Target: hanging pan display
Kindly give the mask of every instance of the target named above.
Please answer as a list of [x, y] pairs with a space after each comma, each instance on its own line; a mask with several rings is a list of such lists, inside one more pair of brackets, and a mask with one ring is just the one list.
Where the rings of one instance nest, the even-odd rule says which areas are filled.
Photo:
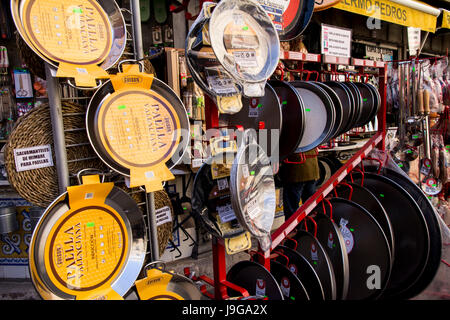
[[[441, 263], [442, 237], [441, 230], [436, 212], [433, 205], [427, 197], [415, 183], [410, 178], [403, 174], [387, 167], [382, 167], [380, 174], [396, 182], [411, 195], [420, 208], [423, 215], [426, 221], [430, 238], [430, 249], [427, 264], [423, 272], [413, 285], [406, 290], [397, 294], [391, 293], [391, 297], [395, 298], [408, 299], [413, 297], [423, 291], [431, 282], [435, 276]], [[373, 172], [378, 170], [377, 166], [371, 166], [365, 165], [364, 169], [369, 172]]]
[[241, 93], [248, 97], [263, 97], [266, 81], [276, 69], [279, 57], [279, 39], [274, 26], [264, 9], [257, 3], [253, 1], [224, 0], [217, 4], [210, 2], [204, 3], [201, 13], [189, 30], [185, 45], [188, 68], [194, 79], [202, 89], [206, 91], [216, 103], [220, 113], [234, 113], [239, 111], [242, 106], [241, 100]]
[[302, 139], [305, 127], [305, 110], [303, 101], [299, 93], [294, 86], [293, 86], [288, 82], [276, 80], [271, 80], [268, 82], [275, 91], [281, 107], [282, 115], [282, 123], [281, 132], [279, 138], [279, 159], [282, 160], [284, 159], [296, 150]]
[[341, 102], [337, 93], [328, 86], [326, 84], [319, 82], [312, 82], [316, 85], [320, 86], [329, 96], [332, 102], [334, 109], [335, 117], [335, 121], [333, 127], [328, 136], [326, 140], [333, 138], [337, 136], [342, 132], [343, 126], [345, 123], [343, 116], [343, 107]]
[[278, 160], [278, 153], [280, 134], [282, 127], [282, 113], [279, 101], [275, 91], [269, 84], [266, 84], [264, 97], [255, 98], [243, 98], [242, 101], [243, 106], [241, 110], [234, 114], [219, 114], [219, 126], [224, 127], [236, 127], [240, 126], [246, 129], [252, 129], [257, 135], [257, 141], [264, 149], [269, 158], [274, 157], [274, 160]]
[[272, 167], [269, 160], [262, 147], [257, 144], [255, 138], [251, 136], [251, 132], [246, 130], [240, 147], [233, 162], [230, 174], [230, 186], [231, 204], [238, 220], [243, 227], [259, 240], [260, 248], [264, 251], [270, 250], [271, 240], [270, 233], [274, 219], [276, 206], [276, 200], [275, 185]]
[[162, 181], [174, 179], [173, 174], [169, 171], [182, 157], [188, 144], [190, 127], [186, 111], [180, 99], [166, 84], [149, 74], [141, 72], [138, 64], [123, 64], [123, 72], [111, 76], [111, 80], [104, 83], [95, 93], [90, 100], [86, 116], [86, 127], [90, 142], [100, 159], [112, 169], [121, 174], [130, 177], [130, 187], [145, 186], [147, 192], [162, 190]]
[[[182, 275], [167, 270], [165, 264], [159, 261], [153, 261], [144, 268], [146, 272], [146, 277], [135, 282], [136, 290], [140, 300], [207, 300], [205, 298], [192, 280]], [[157, 266], [157, 264], [161, 264], [163, 266]], [[151, 264], [153, 266], [149, 268]]]
[[348, 90], [352, 96], [353, 97], [352, 101], [354, 105], [353, 104], [353, 108], [352, 123], [351, 128], [356, 128], [357, 126], [358, 121], [360, 118], [362, 114], [362, 108], [363, 100], [360, 92], [355, 84], [351, 82], [342, 82], [342, 83]]
[[323, 301], [325, 298], [324, 291], [319, 277], [313, 266], [308, 262], [306, 258], [302, 256], [299, 252], [283, 245], [278, 245], [274, 251], [280, 252], [286, 256], [289, 260], [288, 266], [289, 270], [297, 276], [304, 286], [309, 296], [310, 300], [314, 300]]
[[335, 113], [333, 104], [328, 94], [321, 88], [313, 83], [302, 81], [294, 81], [290, 83], [296, 88], [304, 103], [305, 109], [305, 127], [303, 136], [300, 143], [297, 148], [296, 152], [303, 152], [311, 150], [323, 143], [329, 137], [334, 125], [335, 119]]
[[334, 6], [343, 1], [341, 0], [317, 0], [315, 1], [314, 12], [325, 10]]
[[[340, 198], [331, 198], [330, 202], [332, 206], [333, 218], [339, 226], [340, 231], [344, 239], [347, 250], [349, 265], [349, 284], [347, 298], [349, 300], [361, 300], [374, 299], [380, 296], [388, 283], [391, 272], [392, 262], [389, 244], [383, 231], [378, 223], [367, 210], [354, 202]], [[375, 271], [377, 275], [377, 278], [369, 278]], [[376, 271], [371, 269], [373, 266], [377, 266]], [[319, 206], [317, 209], [319, 212], [323, 209]]]
[[342, 300], [346, 299], [349, 286], [349, 261], [345, 242], [342, 234], [338, 226], [333, 219], [333, 212], [332, 207], [329, 201], [327, 199], [323, 200], [328, 203], [328, 210], [324, 210], [321, 212], [310, 216], [314, 219], [308, 219], [307, 223], [315, 223], [317, 227], [317, 235], [316, 237], [326, 251], [333, 266], [336, 281], [337, 299]]
[[305, 230], [298, 230], [293, 238], [286, 238], [284, 245], [295, 250], [308, 260], [308, 261], [314, 268], [320, 278], [325, 295], [325, 300], [336, 300], [337, 296], [336, 287], [336, 281], [333, 267], [329, 257], [325, 250], [316, 237], [317, 233], [317, 229], [314, 230], [314, 235]]
[[265, 10], [271, 19], [279, 35], [280, 41], [288, 41], [292, 40], [301, 34], [306, 28], [312, 16], [314, 7], [314, 0], [286, 0], [282, 1], [272, 0], [267, 1], [257, 0], [257, 1]]
[[55, 77], [75, 78], [75, 84], [79, 89], [97, 87], [96, 79], [110, 78], [106, 71], [116, 63], [124, 51], [126, 43], [126, 26], [120, 10], [115, 1], [105, 0], [96, 1], [92, 0], [11, 0], [11, 13], [17, 29], [23, 39], [31, 49], [56, 70]]
[[377, 111], [377, 98], [373, 91], [364, 83], [354, 82], [352, 84], [357, 87], [361, 95], [362, 99], [362, 106], [361, 104], [362, 109], [361, 114], [356, 123], [356, 127], [362, 127], [372, 120], [373, 116]]
[[115, 187], [113, 183], [101, 183], [98, 175], [83, 176], [83, 185], [68, 187], [66, 192], [59, 196], [44, 212], [32, 234], [29, 251], [29, 264], [32, 281], [42, 298], [47, 300], [64, 299], [90, 300], [95, 299], [121, 299], [131, 287], [141, 271], [146, 255], [147, 237], [144, 219], [135, 201], [119, 188]]
[[[274, 276], [262, 265], [253, 261], [245, 261], [245, 260], [237, 263], [231, 267], [226, 276], [227, 281], [245, 289], [246, 289], [251, 296], [255, 296], [266, 297], [270, 300], [284, 300], [284, 296], [278, 283]], [[240, 295], [241, 294], [228, 288], [228, 294], [232, 297]]]
[[[394, 234], [394, 261], [392, 269], [391, 278], [385, 291], [382, 297], [390, 297], [398, 295], [405, 291], [414, 284], [424, 271], [428, 259], [430, 248], [430, 238], [428, 228], [423, 214], [414, 199], [397, 183], [387, 177], [365, 171], [363, 185], [379, 198], [378, 199], [385, 209], [391, 222]], [[361, 183], [362, 177], [358, 177], [354, 183]]]
[[333, 81], [329, 81], [324, 83], [333, 90], [338, 96], [342, 106], [343, 112], [343, 120], [342, 129], [340, 132], [340, 134], [344, 133], [352, 129], [353, 124], [353, 120], [355, 113], [355, 104], [353, 96], [347, 86], [339, 82]]

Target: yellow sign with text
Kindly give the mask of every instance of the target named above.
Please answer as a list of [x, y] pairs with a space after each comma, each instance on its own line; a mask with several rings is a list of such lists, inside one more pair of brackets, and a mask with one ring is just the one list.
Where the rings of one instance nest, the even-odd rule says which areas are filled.
[[436, 25], [437, 17], [433, 15], [405, 6], [386, 0], [344, 0], [333, 7], [338, 9], [362, 15], [381, 20], [400, 25], [419, 28], [425, 31], [434, 33], [436, 29]]
[[441, 28], [445, 28], [450, 29], [450, 11], [444, 9], [442, 15], [443, 13]]

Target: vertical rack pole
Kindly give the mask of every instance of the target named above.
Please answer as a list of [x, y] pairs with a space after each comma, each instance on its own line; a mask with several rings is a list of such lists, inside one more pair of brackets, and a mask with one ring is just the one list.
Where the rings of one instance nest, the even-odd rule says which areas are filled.
[[385, 143], [386, 133], [386, 102], [387, 80], [387, 67], [386, 62], [383, 68], [380, 68], [378, 76], [379, 82], [379, 91], [381, 98], [381, 111], [380, 109], [377, 116], [378, 118], [378, 131], [384, 136], [380, 144], [381, 151], [385, 151], [385, 147], [386, 147]]
[[58, 81], [52, 74], [49, 64], [45, 62], [45, 69], [47, 85], [47, 90], [52, 128], [56, 166], [58, 181], [59, 192], [64, 193], [69, 185], [69, 173], [67, 159], [67, 153], [65, 143], [65, 139], [61, 101], [60, 92], [58, 86]]
[[[130, 0], [130, 10], [132, 14], [131, 20], [134, 51], [134, 55], [136, 60], [141, 61], [144, 57], [142, 37], [141, 19], [140, 12], [140, 0]], [[150, 253], [151, 260], [154, 261], [159, 259], [159, 250], [157, 234], [157, 229], [155, 211], [155, 205], [154, 192], [146, 193], [147, 202], [146, 200], [147, 217], [151, 248]]]

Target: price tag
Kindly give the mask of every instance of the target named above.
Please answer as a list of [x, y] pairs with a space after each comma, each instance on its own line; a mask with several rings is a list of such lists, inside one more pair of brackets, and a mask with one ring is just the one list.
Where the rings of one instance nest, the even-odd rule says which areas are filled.
[[226, 204], [228, 205], [221, 206], [217, 206], [216, 209], [219, 215], [220, 219], [222, 223], [226, 223], [235, 219], [236, 219], [236, 217], [231, 205], [232, 204]]
[[233, 53], [236, 63], [242, 68], [256, 68], [258, 65], [256, 58], [256, 54], [255, 51], [234, 51]]
[[254, 198], [247, 203], [247, 212], [250, 218], [250, 219], [254, 219], [261, 211], [261, 210], [258, 205], [257, 198]]
[[236, 86], [231, 78], [215, 76], [208, 76], [207, 79], [208, 84], [211, 89], [215, 92], [219, 94], [236, 94], [237, 92]]
[[224, 178], [220, 179], [218, 179], [217, 182], [218, 187], [219, 191], [221, 191], [229, 188], [228, 181], [228, 179]]
[[166, 206], [165, 207], [155, 210], [156, 221], [156, 225], [159, 226], [161, 225], [172, 221], [172, 217], [170, 207]]

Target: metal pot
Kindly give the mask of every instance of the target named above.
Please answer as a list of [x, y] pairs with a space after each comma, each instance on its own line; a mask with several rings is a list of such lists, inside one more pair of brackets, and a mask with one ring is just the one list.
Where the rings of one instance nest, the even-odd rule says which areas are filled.
[[0, 234], [6, 234], [18, 230], [18, 223], [16, 217], [16, 207], [2, 207], [4, 208], [0, 208]]

